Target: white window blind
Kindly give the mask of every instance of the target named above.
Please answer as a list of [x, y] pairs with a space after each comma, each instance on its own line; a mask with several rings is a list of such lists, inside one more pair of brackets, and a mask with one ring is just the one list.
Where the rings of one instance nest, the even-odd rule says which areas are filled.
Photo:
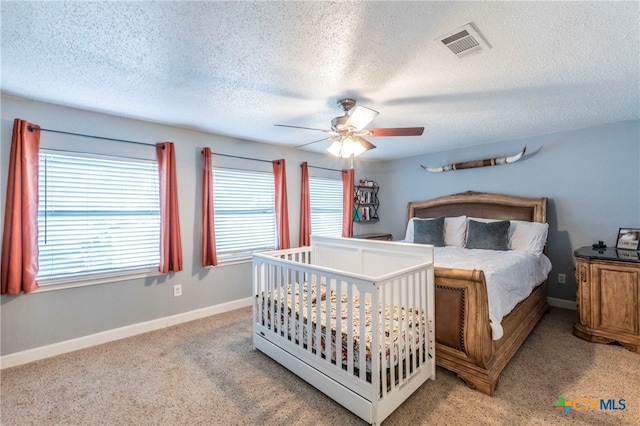
[[219, 258], [230, 257], [247, 254], [256, 251], [272, 250], [276, 248], [277, 240], [275, 209], [275, 192], [273, 174], [262, 172], [213, 168], [213, 184], [214, 218], [216, 241], [216, 248]]
[[39, 272], [37, 279], [43, 285], [88, 278], [87, 275], [110, 274], [136, 270], [157, 268], [159, 260], [160, 221], [158, 168], [156, 162], [144, 160], [70, 153], [60, 154], [41, 151], [39, 165], [39, 196], [38, 219]]
[[317, 235], [337, 237], [341, 237], [342, 233], [342, 220], [343, 194], [342, 181], [337, 179], [332, 179], [316, 177], [309, 177], [310, 202], [311, 206], [311, 231], [312, 235]]

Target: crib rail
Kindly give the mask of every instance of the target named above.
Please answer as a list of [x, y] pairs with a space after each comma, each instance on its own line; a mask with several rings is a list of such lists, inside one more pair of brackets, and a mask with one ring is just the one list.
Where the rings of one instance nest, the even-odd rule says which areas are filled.
[[434, 376], [435, 345], [433, 307], [433, 271], [431, 263], [420, 263], [380, 277], [374, 277], [341, 271], [313, 264], [313, 250], [310, 246], [253, 255], [253, 281], [255, 300], [253, 312], [254, 332], [369, 401], [383, 399], [412, 381], [417, 374]]

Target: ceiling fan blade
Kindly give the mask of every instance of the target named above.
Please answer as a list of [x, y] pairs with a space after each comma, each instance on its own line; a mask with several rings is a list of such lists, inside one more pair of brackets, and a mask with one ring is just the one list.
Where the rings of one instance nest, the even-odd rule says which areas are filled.
[[418, 136], [423, 135], [424, 127], [408, 127], [404, 128], [382, 128], [364, 129], [361, 133], [366, 136], [373, 137], [405, 136]]
[[345, 123], [344, 127], [350, 127], [354, 128], [358, 131], [363, 128], [373, 120], [380, 113], [376, 111], [362, 106], [356, 106], [351, 113], [348, 119]]
[[326, 133], [330, 133], [334, 134], [337, 133], [331, 130], [322, 129], [306, 127], [296, 126], [291, 125], [275, 124], [274, 126], [291, 128], [302, 129], [310, 130], [321, 131]]
[[337, 137], [333, 136], [329, 136], [331, 137], [328, 137], [310, 142], [300, 145], [293, 147], [296, 148], [300, 148], [309, 145], [319, 142], [327, 140], [335, 139]]
[[376, 148], [376, 146], [370, 142], [363, 138], [359, 136], [355, 136], [354, 139], [358, 141], [365, 149], [366, 150], [370, 150]]

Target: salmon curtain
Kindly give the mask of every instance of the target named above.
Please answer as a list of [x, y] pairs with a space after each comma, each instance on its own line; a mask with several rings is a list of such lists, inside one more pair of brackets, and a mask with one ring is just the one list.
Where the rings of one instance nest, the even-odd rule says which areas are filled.
[[203, 149], [202, 153], [203, 161], [203, 181], [202, 185], [203, 189], [202, 200], [202, 267], [218, 265], [217, 259], [214, 220], [213, 187], [212, 158], [212, 153], [209, 147]]
[[275, 209], [278, 237], [278, 249], [286, 249], [290, 248], [289, 224], [288, 219], [288, 206], [286, 180], [286, 168], [284, 159], [281, 159], [272, 161], [275, 186]]
[[171, 142], [156, 143], [156, 151], [158, 163], [160, 182], [160, 214], [161, 218], [160, 249], [160, 260], [159, 271], [163, 273], [182, 271], [182, 255], [178, 203], [178, 192], [176, 172], [175, 153], [174, 144]]
[[354, 199], [354, 169], [342, 170], [343, 196], [343, 217], [342, 236], [351, 238], [353, 235], [353, 221]]
[[11, 144], [5, 208], [5, 215], [2, 245], [0, 294], [17, 295], [22, 292], [29, 293], [35, 290], [39, 287], [36, 281], [36, 277], [38, 273], [38, 191], [40, 127], [19, 119], [15, 119]]
[[301, 165], [302, 170], [301, 193], [300, 222], [299, 243], [299, 247], [310, 246], [311, 226], [311, 217], [310, 194], [309, 184], [308, 163], [304, 161]]

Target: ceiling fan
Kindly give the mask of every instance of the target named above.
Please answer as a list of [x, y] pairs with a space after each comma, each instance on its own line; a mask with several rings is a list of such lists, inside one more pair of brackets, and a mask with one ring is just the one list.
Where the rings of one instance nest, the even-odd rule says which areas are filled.
[[361, 106], [356, 106], [356, 100], [351, 98], [344, 98], [337, 101], [338, 106], [343, 109], [344, 115], [336, 117], [331, 120], [331, 130], [280, 124], [274, 126], [320, 131], [332, 135], [324, 138], [297, 146], [299, 148], [326, 140], [333, 140], [332, 145], [327, 149], [332, 155], [347, 158], [357, 155], [377, 147], [363, 137], [419, 136], [423, 134], [424, 127], [384, 128], [364, 128], [380, 113], [372, 109]]

